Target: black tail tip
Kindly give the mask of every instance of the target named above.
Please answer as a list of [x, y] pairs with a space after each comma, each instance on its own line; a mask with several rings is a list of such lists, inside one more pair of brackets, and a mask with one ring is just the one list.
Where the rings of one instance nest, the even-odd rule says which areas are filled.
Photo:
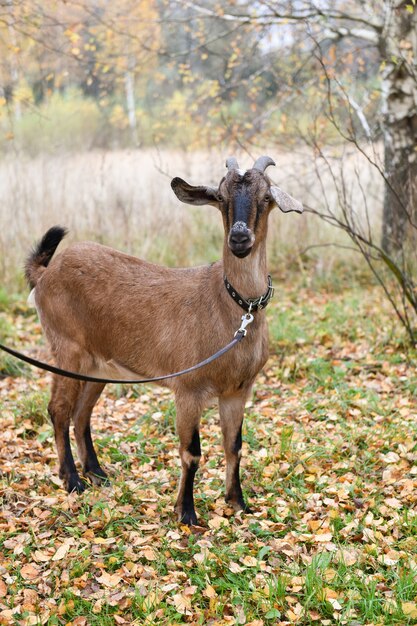
[[25, 276], [31, 288], [35, 287], [36, 281], [36, 267], [47, 267], [59, 244], [68, 232], [68, 230], [64, 227], [56, 225], [50, 228], [44, 235], [41, 240], [37, 243], [28, 257], [25, 266]]
[[47, 253], [51, 252], [51, 257], [61, 241], [68, 233], [68, 229], [61, 226], [57, 225], [50, 228], [44, 235], [36, 248], [35, 248], [38, 253]]

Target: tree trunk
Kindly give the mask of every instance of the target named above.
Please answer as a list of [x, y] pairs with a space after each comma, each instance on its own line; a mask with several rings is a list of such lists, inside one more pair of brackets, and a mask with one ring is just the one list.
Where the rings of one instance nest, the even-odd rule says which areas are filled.
[[131, 132], [132, 142], [135, 147], [139, 147], [139, 142], [137, 125], [136, 114], [135, 87], [134, 72], [135, 64], [135, 60], [133, 56], [129, 54], [128, 61], [128, 67], [125, 76], [125, 86], [126, 102], [129, 126]]
[[18, 62], [16, 50], [19, 50], [16, 33], [14, 26], [15, 17], [13, 4], [11, 0], [7, 0], [6, 5], [9, 9], [8, 18], [8, 31], [10, 42], [14, 49], [10, 56], [10, 71], [12, 90], [12, 99], [15, 119], [20, 120], [22, 116], [21, 104], [20, 100], [16, 97], [16, 90], [19, 86], [20, 80], [19, 62]]
[[383, 108], [383, 131], [385, 155], [385, 169], [386, 181], [383, 212], [382, 239], [382, 247], [385, 252], [395, 255], [401, 252], [407, 240], [410, 228], [416, 228], [416, 218], [417, 212], [415, 207], [417, 172], [417, 9], [406, 0], [385, 0], [385, 26], [381, 38], [381, 52], [384, 63], [382, 88]]

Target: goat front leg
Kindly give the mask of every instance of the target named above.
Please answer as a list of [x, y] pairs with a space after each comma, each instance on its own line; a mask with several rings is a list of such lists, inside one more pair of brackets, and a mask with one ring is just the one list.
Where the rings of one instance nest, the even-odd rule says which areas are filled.
[[225, 452], [226, 464], [226, 502], [230, 504], [236, 511], [242, 510], [246, 512], [251, 512], [244, 500], [240, 480], [240, 465], [242, 442], [242, 428], [245, 403], [250, 389], [246, 389], [238, 394], [230, 396], [224, 396], [219, 398], [219, 404], [220, 422], [223, 435], [223, 443]]
[[201, 456], [201, 452], [199, 432], [199, 426], [202, 407], [192, 394], [185, 396], [179, 393], [176, 396], [176, 418], [177, 430], [180, 441], [179, 451], [182, 469], [177, 500], [175, 504], [175, 510], [179, 521], [190, 526], [197, 524], [197, 517], [195, 512], [193, 492], [195, 475], [198, 468]]
[[75, 491], [81, 494], [85, 489], [85, 485], [78, 475], [71, 449], [69, 433], [70, 421], [72, 415], [80, 392], [82, 384], [78, 381], [66, 379], [55, 375], [53, 379], [51, 399], [47, 408], [53, 424], [56, 444], [59, 462], [59, 476], [63, 481], [66, 489], [69, 493]]
[[83, 472], [91, 481], [94, 485], [99, 485], [107, 481], [107, 475], [101, 467], [99, 463], [92, 439], [90, 422], [92, 411], [104, 388], [105, 384], [86, 382], [83, 386], [78, 398], [73, 417], [74, 425], [74, 430], [78, 451], [78, 455], [83, 467]]

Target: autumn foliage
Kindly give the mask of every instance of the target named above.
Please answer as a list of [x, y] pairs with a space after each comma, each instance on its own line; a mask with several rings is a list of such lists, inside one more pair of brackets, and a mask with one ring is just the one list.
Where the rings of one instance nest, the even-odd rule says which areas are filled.
[[[416, 553], [416, 499], [417, 487], [415, 354], [401, 344], [390, 314], [378, 290], [355, 286], [341, 293], [329, 284], [310, 288], [298, 282], [292, 287], [276, 280], [279, 296], [269, 310], [272, 356], [257, 383], [245, 423], [243, 439], [244, 486], [254, 513], [236, 515], [224, 504], [224, 467], [217, 407], [205, 414], [202, 425], [202, 460], [197, 487], [201, 526], [191, 529], [177, 524], [172, 512], [179, 469], [172, 400], [168, 392], [155, 387], [109, 388], [98, 404], [93, 423], [102, 459], [111, 476], [111, 486], [103, 489], [90, 488], [80, 497], [65, 494], [56, 473], [56, 457], [51, 426], [45, 414], [50, 376], [25, 370], [25, 377], [8, 376], [4, 360], [0, 392], [2, 424], [0, 542], [0, 624], [192, 624], [266, 626], [270, 624], [413, 624], [417, 618]], [[2, 312], [0, 322], [16, 325], [15, 338], [23, 346], [37, 340], [33, 353], [46, 358], [38, 322], [17, 303]]]

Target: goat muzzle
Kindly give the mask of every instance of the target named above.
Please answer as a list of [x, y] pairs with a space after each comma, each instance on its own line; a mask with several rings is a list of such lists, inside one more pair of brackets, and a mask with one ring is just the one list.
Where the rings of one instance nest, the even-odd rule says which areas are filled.
[[248, 256], [252, 249], [255, 239], [255, 238], [251, 230], [242, 222], [236, 222], [231, 229], [228, 238], [228, 245], [233, 254], [238, 257], [241, 258]]

